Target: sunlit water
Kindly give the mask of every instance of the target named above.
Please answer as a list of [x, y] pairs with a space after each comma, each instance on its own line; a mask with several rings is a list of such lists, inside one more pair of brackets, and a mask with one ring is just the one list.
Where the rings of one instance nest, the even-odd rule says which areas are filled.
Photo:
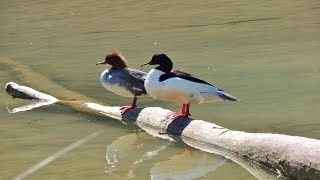
[[[218, 1], [87, 1], [13, 1], [5, 0], [0, 2], [0, 54], [27, 65], [67, 88], [94, 98], [116, 105], [130, 104], [131, 99], [120, 97], [104, 90], [100, 84], [99, 77], [105, 67], [94, 64], [104, 58], [106, 52], [119, 49], [127, 59], [131, 67], [147, 71], [149, 67], [140, 68], [140, 64], [145, 63], [157, 52], [166, 52], [173, 60], [175, 69], [186, 71], [198, 76], [240, 98], [241, 102], [233, 103], [226, 102], [191, 106], [192, 117], [209, 121], [231, 129], [253, 132], [280, 133], [320, 139], [320, 125], [319, 121], [320, 98], [319, 94], [320, 84], [320, 0], [300, 1]], [[163, 179], [169, 177], [180, 179], [190, 178], [209, 179], [254, 179], [256, 178], [240, 166], [220, 156], [194, 150], [190, 153], [185, 153], [181, 143], [173, 143], [150, 136], [143, 132], [137, 132], [135, 127], [126, 126], [107, 118], [99, 118], [83, 114], [55, 105], [15, 114], [9, 114], [7, 109], [26, 104], [26, 101], [13, 99], [0, 90], [0, 136], [0, 175], [0, 179], [13, 178], [40, 161], [72, 143], [93, 133], [103, 130], [102, 134], [57, 159], [30, 175], [30, 179], [151, 179]], [[181, 105], [149, 99], [142, 99], [138, 101], [140, 106], [159, 106], [178, 111]], [[17, 80], [0, 68], [0, 81], [2, 86], [9, 81]]]

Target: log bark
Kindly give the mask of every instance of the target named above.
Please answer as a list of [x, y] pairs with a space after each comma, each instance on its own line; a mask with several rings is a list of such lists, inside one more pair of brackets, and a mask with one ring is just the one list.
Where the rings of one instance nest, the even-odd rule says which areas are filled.
[[73, 108], [80, 111], [98, 115], [107, 116], [120, 120], [136, 122], [138, 126], [155, 136], [166, 138], [170, 138], [180, 136], [183, 141], [190, 146], [205, 151], [222, 155], [241, 165], [259, 179], [271, 179], [276, 178], [276, 173], [269, 172], [266, 168], [271, 170], [286, 178], [293, 179], [320, 179], [320, 140], [288, 135], [260, 133], [248, 133], [240, 131], [231, 130], [202, 120], [195, 120], [188, 118], [172, 121], [167, 117], [171, 111], [157, 107], [138, 108], [130, 111], [122, 116], [120, 113], [120, 107], [105, 106], [93, 102], [79, 101], [59, 100], [52, 96], [37, 91], [25, 86], [20, 86], [11, 82], [6, 85], [6, 89], [9, 94], [14, 97], [29, 99], [34, 99], [44, 101], [54, 101], [59, 104]]

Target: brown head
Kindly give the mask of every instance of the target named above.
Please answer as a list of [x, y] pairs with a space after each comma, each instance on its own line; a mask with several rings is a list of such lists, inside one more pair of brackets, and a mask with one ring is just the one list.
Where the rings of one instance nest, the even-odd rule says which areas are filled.
[[111, 65], [111, 69], [115, 70], [119, 69], [123, 69], [128, 68], [127, 62], [125, 58], [123, 57], [119, 51], [116, 51], [112, 52], [106, 55], [106, 57], [104, 61], [98, 62], [97, 61], [96, 65], [103, 64], [107, 64]]

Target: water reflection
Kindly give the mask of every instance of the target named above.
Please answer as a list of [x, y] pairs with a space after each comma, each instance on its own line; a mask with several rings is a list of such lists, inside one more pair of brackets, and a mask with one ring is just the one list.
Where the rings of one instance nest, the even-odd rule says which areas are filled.
[[182, 137], [183, 142], [184, 142], [192, 147], [199, 149], [203, 151], [212, 153], [224, 156], [225, 157], [240, 165], [241, 166], [257, 178], [257, 179], [262, 180], [283, 179], [283, 176], [274, 172], [267, 168], [257, 163], [244, 158], [238, 155], [223, 149], [219, 149], [218, 147], [214, 147], [211, 145], [206, 144], [199, 142], [197, 142], [188, 138]]
[[6, 107], [9, 113], [15, 113], [27, 111], [32, 110], [32, 109], [48, 105], [54, 104], [57, 101], [31, 101], [31, 103], [17, 107], [10, 109], [12, 108], [9, 108], [6, 104]]
[[206, 176], [210, 172], [215, 171], [219, 167], [223, 165], [227, 159], [226, 159], [221, 156], [215, 156], [211, 154], [204, 153], [196, 150], [191, 151], [187, 152], [171, 157], [170, 160], [155, 163], [155, 165], [151, 169], [150, 173], [151, 175], [151, 179], [156, 180], [169, 179], [177, 179], [175, 180], [182, 179], [180, 180], [188, 179], [192, 179]]
[[106, 160], [108, 164], [105, 170], [106, 173], [111, 174], [118, 173], [123, 174], [128, 178], [134, 177], [135, 169], [137, 165], [151, 159], [156, 156], [170, 145], [172, 141], [168, 141], [159, 139], [155, 139], [151, 136], [144, 132], [137, 132], [120, 137], [107, 146], [106, 153]]
[[[267, 179], [280, 179], [282, 178], [281, 174], [278, 174], [259, 164], [251, 161], [235, 154], [231, 152], [199, 142], [190, 139], [183, 136], [179, 137], [166, 134], [157, 129], [153, 127], [147, 126], [141, 122], [137, 122], [137, 125], [151, 135], [165, 139], [168, 139], [181, 142], [200, 150], [204, 152], [197, 152], [199, 151], [194, 150], [173, 156], [169, 160], [161, 162], [157, 162], [151, 169], [150, 173], [152, 179], [168, 179], [170, 176], [170, 179], [191, 179], [204, 176], [218, 168], [219, 166], [223, 165], [227, 158], [238, 164], [249, 172], [258, 179], [264, 180]], [[204, 153], [207, 152], [222, 156], [211, 156]]]
[[105, 168], [105, 173], [120, 176], [123, 178], [131, 178], [136, 177], [137, 172], [136, 171], [141, 164], [152, 159], [157, 162], [151, 165], [150, 170], [150, 175], [151, 179], [189, 179], [206, 176], [210, 172], [216, 170], [219, 166], [223, 165], [226, 159], [220, 156], [216, 156], [196, 150], [186, 151], [181, 150], [179, 153], [174, 153], [172, 157], [161, 156], [161, 153], [168, 155], [168, 152], [164, 152], [169, 146], [173, 146], [175, 142], [168, 140], [156, 139], [145, 132], [137, 132], [120, 137], [107, 146], [106, 155], [107, 166]]

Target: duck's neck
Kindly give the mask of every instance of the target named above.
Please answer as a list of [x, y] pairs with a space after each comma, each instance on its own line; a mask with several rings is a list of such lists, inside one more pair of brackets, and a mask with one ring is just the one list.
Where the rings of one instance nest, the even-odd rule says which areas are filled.
[[161, 64], [157, 67], [155, 69], [159, 70], [165, 73], [170, 73], [173, 67], [173, 65], [171, 61], [169, 61], [163, 64]]
[[154, 82], [159, 81], [160, 76], [166, 73], [161, 70], [159, 70], [155, 68], [155, 69], [150, 70], [147, 76], [146, 80], [151, 81], [149, 82]]
[[117, 70], [126, 69], [126, 68], [114, 66], [113, 66], [109, 69], [113, 70]]
[[113, 70], [117, 70], [124, 69], [128, 68], [128, 65], [126, 60], [122, 57], [118, 57], [118, 60], [117, 58], [112, 60], [114, 61], [110, 64], [112, 65], [111, 69]]

